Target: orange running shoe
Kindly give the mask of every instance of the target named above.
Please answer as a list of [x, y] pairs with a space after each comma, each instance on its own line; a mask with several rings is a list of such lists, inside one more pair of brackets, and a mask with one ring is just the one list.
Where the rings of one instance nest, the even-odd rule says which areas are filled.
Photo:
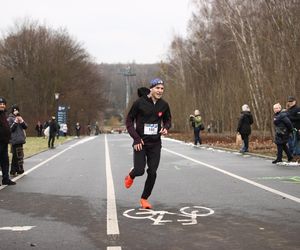
[[151, 209], [152, 207], [152, 205], [145, 199], [141, 199], [140, 202], [142, 208], [147, 209]]
[[129, 176], [131, 175], [127, 175], [125, 178], [125, 182], [124, 180], [125, 186], [126, 188], [130, 188], [133, 183], [133, 179]]

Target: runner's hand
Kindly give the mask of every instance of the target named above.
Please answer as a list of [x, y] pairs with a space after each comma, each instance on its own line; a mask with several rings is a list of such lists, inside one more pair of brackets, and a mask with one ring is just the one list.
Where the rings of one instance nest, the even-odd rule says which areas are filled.
[[162, 128], [160, 131], [161, 134], [163, 135], [167, 135], [168, 134], [168, 130], [166, 128]]
[[142, 147], [144, 144], [143, 140], [141, 140], [141, 143], [137, 144], [134, 145], [134, 149], [137, 151], [141, 151], [142, 149]]

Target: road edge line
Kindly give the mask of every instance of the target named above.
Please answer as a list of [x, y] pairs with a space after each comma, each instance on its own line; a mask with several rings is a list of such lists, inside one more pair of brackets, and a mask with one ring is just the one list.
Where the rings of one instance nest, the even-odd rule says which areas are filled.
[[258, 183], [250, 180], [241, 176], [231, 173], [225, 170], [223, 170], [212, 165], [196, 160], [192, 158], [176, 152], [165, 148], [162, 149], [170, 153], [181, 157], [199, 164], [227, 175], [257, 187], [270, 192], [277, 195], [281, 196], [296, 202], [299, 203], [300, 203], [300, 198], [293, 196], [277, 190]]

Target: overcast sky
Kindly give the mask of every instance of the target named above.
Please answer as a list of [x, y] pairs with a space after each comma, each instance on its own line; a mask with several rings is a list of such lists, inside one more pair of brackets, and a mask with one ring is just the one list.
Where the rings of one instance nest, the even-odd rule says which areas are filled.
[[81, 42], [83, 46], [98, 63], [130, 63], [134, 61], [137, 63], [154, 63], [163, 60], [173, 36], [178, 34], [185, 37], [186, 33], [187, 23], [191, 16], [192, 10], [192, 6], [189, 0], [10, 0], [6, 1], [1, 1], [0, 31], [4, 32], [9, 28], [13, 26], [16, 21], [26, 18], [37, 20], [41, 23], [56, 29], [61, 27], [66, 28], [71, 36], [77, 41]]

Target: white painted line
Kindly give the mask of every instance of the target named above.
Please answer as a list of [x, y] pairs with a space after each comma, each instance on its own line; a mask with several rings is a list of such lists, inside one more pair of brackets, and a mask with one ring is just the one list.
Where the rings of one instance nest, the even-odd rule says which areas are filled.
[[119, 246], [111, 246], [106, 248], [108, 249], [106, 250], [121, 250], [121, 247]]
[[14, 226], [12, 227], [0, 227], [0, 230], [13, 231], [27, 231], [32, 229], [33, 228], [37, 226]]
[[106, 167], [106, 171], [107, 191], [107, 235], [118, 235], [119, 233], [119, 229], [117, 215], [114, 186], [113, 181], [111, 167], [109, 152], [109, 150], [107, 141], [107, 137], [105, 134], [105, 149]]
[[[58, 153], [52, 156], [46, 160], [40, 163], [26, 171], [22, 174], [21, 174], [11, 180], [16, 181], [21, 178], [27, 175], [31, 172], [37, 169], [43, 165], [54, 159], [60, 155], [64, 153], [74, 147], [81, 144], [91, 140], [96, 138], [94, 137], [88, 137], [90, 138], [83, 139], [80, 141], [72, 145]], [[6, 185], [2, 185], [1, 187], [0, 185], [0, 190], [1, 190], [8, 186]]]
[[270, 192], [277, 195], [281, 196], [296, 202], [299, 203], [300, 203], [300, 198], [287, 194], [258, 183], [250, 180], [246, 178], [240, 176], [221, 169], [209, 164], [196, 160], [190, 157], [184, 155], [165, 148], [162, 149], [170, 153], [186, 159], [199, 164], [207, 167], [211, 169], [215, 170], [232, 177], [240, 180], [257, 187]]

